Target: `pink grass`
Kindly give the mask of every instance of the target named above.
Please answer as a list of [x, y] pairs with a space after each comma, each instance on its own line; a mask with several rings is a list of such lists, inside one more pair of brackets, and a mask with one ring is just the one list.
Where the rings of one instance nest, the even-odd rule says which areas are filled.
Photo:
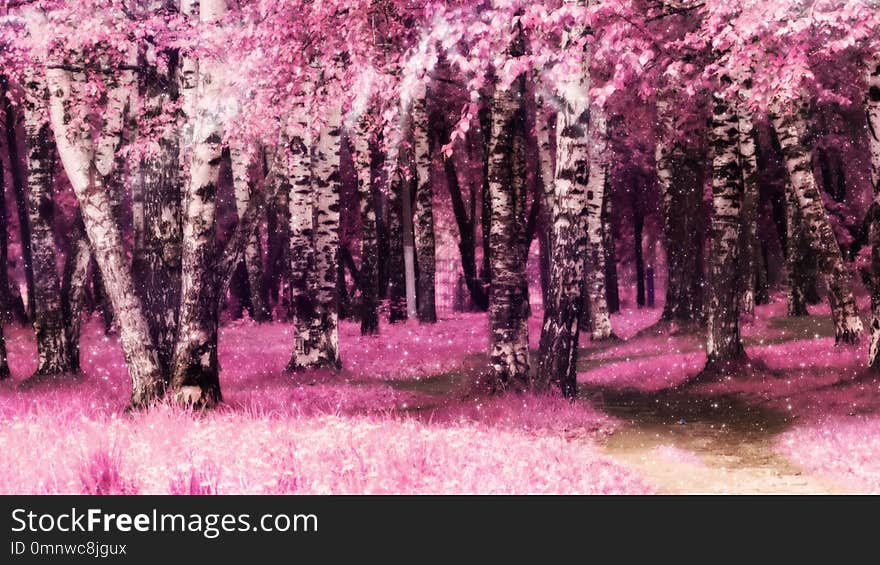
[[312, 372], [291, 376], [282, 372], [291, 345], [287, 328], [282, 324], [256, 325], [246, 320], [224, 328], [221, 337], [221, 360], [225, 407], [201, 415], [162, 405], [144, 413], [123, 414], [128, 392], [126, 372], [115, 339], [102, 337], [97, 324], [87, 324], [83, 341], [85, 377], [20, 391], [15, 386], [32, 370], [33, 344], [29, 331], [10, 328], [9, 337], [13, 381], [0, 384], [0, 453], [15, 455], [0, 458], [0, 493], [165, 494], [302, 493], [645, 493], [654, 490], [644, 481], [599, 453], [592, 440], [613, 428], [615, 421], [585, 404], [572, 404], [557, 397], [518, 396], [462, 400], [454, 394], [431, 394], [393, 386], [401, 380], [415, 381], [466, 368], [470, 355], [486, 348], [485, 316], [465, 315], [428, 327], [414, 325], [382, 326], [382, 338], [361, 338], [353, 324], [342, 325], [345, 371], [339, 374]]

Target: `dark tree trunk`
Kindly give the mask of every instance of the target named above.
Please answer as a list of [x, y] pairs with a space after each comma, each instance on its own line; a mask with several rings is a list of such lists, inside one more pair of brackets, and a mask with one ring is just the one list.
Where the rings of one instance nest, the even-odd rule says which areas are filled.
[[[142, 195], [142, 209], [141, 252], [135, 255], [139, 260], [132, 263], [150, 329], [151, 336], [156, 346], [160, 366], [165, 376], [170, 374], [177, 330], [180, 303], [182, 236], [181, 211], [181, 184], [178, 137], [172, 130], [155, 142], [152, 154], [141, 162], [140, 191]], [[168, 52], [169, 66], [162, 69], [143, 62], [140, 89], [148, 113], [160, 113], [164, 99], [178, 100], [177, 83], [174, 77], [176, 69], [177, 52]]]
[[880, 370], [880, 56], [872, 60], [868, 80], [868, 90], [865, 100], [865, 106], [871, 164], [871, 176], [873, 187], [873, 201], [868, 216], [868, 229], [871, 246], [871, 263], [869, 281], [869, 288], [871, 299], [871, 310], [870, 339], [868, 365], [873, 372]]
[[[4, 325], [8, 324], [12, 317], [12, 305], [8, 272], [8, 244], [6, 200], [5, 199], [6, 193], [5, 174], [2, 160], [0, 160], [0, 332]], [[0, 361], [0, 379], [3, 379], [3, 366], [6, 363], [5, 358]], [[5, 94], [0, 89], [0, 95]]]
[[[340, 248], [340, 254], [338, 260], [336, 279], [336, 294], [338, 298], [338, 313], [339, 319], [344, 320], [351, 319], [354, 315], [351, 296], [349, 292], [346, 277], [346, 263], [344, 254]], [[355, 292], [353, 288], [352, 294]]]
[[741, 307], [741, 313], [750, 316], [755, 315], [755, 291], [757, 284], [757, 271], [759, 266], [757, 229], [758, 221], [759, 189], [758, 167], [756, 157], [755, 132], [751, 118], [743, 114], [739, 117], [740, 129], [738, 139], [738, 147], [743, 189], [741, 216], [740, 241], [740, 250], [739, 287]]
[[803, 233], [804, 227], [799, 208], [790, 185], [786, 188], [786, 268], [788, 280], [787, 309], [787, 315], [793, 317], [809, 315], [807, 296], [807, 289], [810, 284], [808, 257], [811, 253], [808, 243]]
[[181, 185], [178, 160], [179, 146], [172, 135], [159, 141], [159, 154], [141, 163], [143, 168], [145, 229], [144, 234], [143, 299], [152, 336], [157, 348], [160, 364], [166, 374], [170, 371], [177, 328], [180, 301], [182, 240], [181, 209]]
[[[7, 266], [8, 250], [5, 190], [5, 174], [2, 161], [0, 159], [0, 271], [0, 303], [3, 308], [3, 313], [0, 317], [0, 381], [9, 378], [10, 374], [8, 363], [4, 332], [4, 328], [8, 319], [6, 312], [9, 304], [8, 283]], [[5, 91], [0, 91], [0, 95], [5, 95]]]
[[464, 280], [473, 304], [483, 311], [488, 310], [488, 296], [477, 275], [476, 264], [475, 215], [476, 196], [475, 191], [471, 190], [470, 199], [467, 207], [464, 201], [454, 163], [452, 158], [443, 158], [443, 164], [447, 185], [451, 198], [453, 211], [459, 233], [459, 249]]
[[[655, 150], [657, 177], [660, 193], [660, 209], [666, 256], [666, 295], [661, 322], [670, 326], [673, 333], [694, 331], [704, 324], [703, 307], [705, 221], [703, 194], [704, 196], [705, 156], [703, 148], [681, 140], [673, 141], [658, 141]], [[665, 135], [676, 135], [673, 115], [674, 111], [665, 100], [660, 100], [657, 105], [658, 120], [662, 123]], [[653, 282], [654, 264], [653, 249], [649, 249], [649, 278]], [[701, 130], [696, 137], [704, 135]]]
[[770, 300], [769, 266], [768, 248], [764, 241], [759, 241], [759, 247], [757, 259], [759, 263], [756, 272], [755, 305], [761, 305], [769, 304]]
[[[103, 278], [100, 269], [96, 267], [89, 270], [92, 272], [93, 306], [99, 312], [103, 321], [105, 335], [111, 335], [114, 323], [113, 316], [113, 310], [109, 295], [106, 290]], [[96, 263], [93, 259], [92, 264]]]
[[643, 255], [643, 242], [644, 214], [638, 202], [634, 201], [633, 205], [634, 231], [634, 237], [633, 241], [634, 247], [634, 257], [636, 273], [636, 285], [637, 289], [636, 298], [637, 306], [644, 307], [646, 303], [645, 290], [645, 267]]
[[606, 297], [609, 313], [618, 313], [620, 309], [619, 282], [618, 277], [615, 246], [616, 242], [614, 227], [611, 177], [609, 173], [606, 177], [605, 193], [603, 199], [602, 217], [603, 231], [603, 245], [605, 253], [605, 265]]
[[85, 295], [88, 284], [90, 266], [92, 262], [91, 250], [87, 237], [81, 213], [77, 214], [69, 234], [71, 242], [66, 259], [62, 283], [62, 307], [66, 328], [69, 365], [71, 371], [76, 372], [80, 371], [80, 332], [83, 306], [85, 301]]
[[[704, 170], [701, 156], [688, 151], [666, 161], [670, 177], [660, 174], [663, 223], [663, 230], [665, 237], [667, 268], [666, 297], [661, 320], [670, 323], [675, 331], [691, 331], [703, 324], [703, 257], [704, 239], [703, 188]], [[658, 161], [658, 174], [661, 165]]]
[[[275, 175], [275, 197], [267, 208], [267, 260], [265, 282], [270, 304], [275, 306], [282, 319], [286, 321], [292, 314], [289, 310], [287, 286], [289, 286], [289, 240], [290, 236], [289, 229], [289, 207], [290, 187], [288, 175]], [[264, 175], [268, 173], [264, 168]]]
[[401, 191], [408, 189], [399, 168], [391, 173], [388, 195], [388, 245], [389, 249], [388, 260], [389, 279], [388, 286], [389, 310], [389, 323], [395, 323], [407, 320], [406, 287], [404, 257], [402, 210], [401, 203]]
[[25, 110], [25, 127], [28, 158], [28, 210], [31, 233], [30, 245], [32, 266], [34, 277], [34, 327], [36, 334], [38, 361], [36, 375], [57, 375], [71, 371], [68, 361], [68, 350], [61, 299], [61, 285], [57, 267], [54, 222], [53, 177], [55, 150], [49, 125], [44, 114], [48, 98], [48, 90], [42, 77], [32, 72], [26, 87]]
[[360, 126], [355, 134], [354, 146], [355, 166], [357, 175], [359, 206], [361, 225], [360, 251], [361, 257], [361, 265], [359, 275], [361, 335], [378, 335], [379, 331], [378, 303], [379, 297], [379, 286], [377, 226], [377, 217], [373, 187], [371, 144], [371, 132], [365, 118], [359, 121]]
[[646, 260], [645, 275], [646, 297], [646, 305], [650, 308], [655, 307], [655, 275], [656, 253], [656, 238], [652, 229], [649, 229], [646, 244]]
[[31, 236], [26, 190], [19, 152], [18, 141], [16, 130], [18, 119], [10, 99], [6, 94], [8, 90], [8, 84], [6, 75], [0, 75], [0, 97], [5, 116], [5, 127], [6, 143], [10, 166], [10, 175], [12, 183], [13, 193], [15, 198], [21, 245], [23, 268], [25, 275], [28, 299], [27, 310], [28, 315], [33, 316], [35, 310], [34, 301], [35, 294], [33, 266], [30, 246]]

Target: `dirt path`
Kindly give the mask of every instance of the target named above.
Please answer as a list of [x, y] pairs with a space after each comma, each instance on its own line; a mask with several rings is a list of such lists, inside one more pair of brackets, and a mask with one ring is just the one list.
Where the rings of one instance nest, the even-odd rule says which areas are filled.
[[602, 393], [592, 400], [610, 413], [628, 423], [600, 443], [606, 455], [638, 472], [666, 493], [675, 494], [805, 494], [846, 493], [847, 489], [824, 478], [807, 474], [773, 450], [774, 437], [791, 425], [785, 415], [768, 409], [751, 406], [732, 396], [709, 397], [682, 393], [666, 393], [660, 396], [634, 392]]

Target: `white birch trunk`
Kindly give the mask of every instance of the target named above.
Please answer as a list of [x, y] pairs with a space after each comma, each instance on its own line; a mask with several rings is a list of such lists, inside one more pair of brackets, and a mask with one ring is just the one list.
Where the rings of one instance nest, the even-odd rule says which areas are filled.
[[94, 163], [94, 151], [90, 134], [85, 128], [73, 129], [71, 125], [70, 106], [76, 102], [71, 98], [73, 79], [70, 72], [56, 67], [48, 69], [46, 74], [50, 95], [50, 116], [60, 158], [77, 197], [94, 256], [101, 272], [116, 315], [120, 340], [132, 380], [132, 405], [143, 406], [154, 402], [161, 392], [163, 379], [141, 304], [135, 292], [119, 228], [112, 214], [109, 197]]
[[[556, 152], [555, 177], [550, 175], [553, 168], [550, 157], [549, 123], [542, 117], [539, 104], [537, 133], [541, 171], [545, 184], [544, 188], [545, 202], [549, 209], [550, 277], [539, 351], [539, 385], [544, 388], [549, 382], [558, 383], [565, 397], [575, 397], [577, 392], [576, 378], [579, 336], [581, 329], [585, 275], [586, 227], [590, 157], [588, 131], [590, 124], [590, 97], [591, 78], [589, 70], [590, 58], [585, 56], [580, 72], [561, 85], [557, 93], [560, 105], [556, 118]], [[575, 40], [580, 31], [566, 33], [564, 41]]]
[[412, 118], [416, 179], [416, 192], [414, 216], [414, 230], [416, 261], [418, 268], [417, 316], [421, 323], [436, 323], [435, 290], [435, 241], [433, 211], [433, 188], [431, 176], [431, 157], [429, 147], [429, 123], [427, 109], [427, 86], [424, 81], [428, 80], [427, 75], [420, 82], [413, 96], [412, 111]]
[[706, 372], [729, 374], [736, 370], [747, 357], [740, 338], [739, 323], [740, 295], [738, 281], [738, 265], [740, 254], [741, 213], [743, 200], [743, 179], [739, 156], [739, 121], [729, 102], [720, 95], [715, 93], [714, 98], [712, 122], [713, 167], [710, 266], [710, 294], [707, 314], [708, 330], [706, 350], [707, 354]]
[[602, 213], [608, 169], [608, 155], [607, 124], [603, 109], [594, 106], [590, 112], [590, 123], [587, 135], [589, 146], [589, 177], [586, 188], [587, 207], [586, 212], [587, 261], [588, 267], [586, 278], [587, 293], [590, 305], [591, 338], [596, 342], [613, 337], [606, 291], [605, 268], [606, 254]]
[[338, 346], [338, 311], [337, 276], [339, 261], [339, 203], [340, 189], [339, 166], [341, 134], [341, 111], [337, 108], [330, 111], [326, 124], [319, 133], [312, 156], [312, 188], [314, 192], [315, 227], [314, 237], [315, 257], [315, 271], [317, 276], [316, 315], [311, 333], [317, 353], [317, 366], [335, 369], [341, 368]]
[[[222, 67], [219, 61], [201, 60], [198, 64], [198, 96], [193, 134], [193, 151], [189, 178], [184, 191], [181, 304], [178, 331], [171, 378], [171, 387], [175, 402], [189, 406], [211, 406], [221, 401], [217, 352], [218, 312], [219, 304], [213, 270], [216, 251], [216, 194], [222, 148], [223, 127], [220, 112]], [[199, 6], [201, 23], [209, 23], [219, 20], [226, 11], [226, 0], [202, 0]]]
[[308, 369], [318, 364], [319, 352], [312, 338], [312, 328], [317, 315], [316, 299], [317, 279], [315, 271], [314, 234], [314, 216], [310, 150], [311, 141], [300, 136], [292, 136], [288, 145], [289, 149], [281, 147], [276, 154], [276, 166], [280, 166], [279, 172], [288, 176], [290, 188], [289, 210], [291, 298], [293, 311], [294, 347], [286, 370], [295, 371]]
[[[526, 220], [524, 165], [525, 116], [523, 107], [525, 86], [524, 77], [520, 75], [506, 91], [496, 87], [492, 100], [492, 115], [488, 170], [488, 192], [491, 202], [491, 219], [489, 231], [491, 287], [489, 312], [490, 332], [490, 362], [489, 385], [493, 391], [520, 390], [530, 386], [530, 358], [528, 332], [528, 299], [523, 246]], [[514, 56], [522, 54], [524, 46], [521, 28], [517, 30], [508, 52]]]

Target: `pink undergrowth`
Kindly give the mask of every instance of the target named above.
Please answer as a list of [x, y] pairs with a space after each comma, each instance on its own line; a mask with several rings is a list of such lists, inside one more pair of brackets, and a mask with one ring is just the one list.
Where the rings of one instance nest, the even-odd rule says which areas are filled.
[[781, 436], [777, 442], [777, 449], [803, 468], [828, 476], [842, 485], [846, 485], [858, 492], [880, 494], [880, 415], [835, 415], [793, 428]]
[[427, 391], [397, 383], [415, 383], [467, 367], [469, 356], [486, 348], [485, 316], [467, 314], [426, 327], [414, 325], [383, 326], [381, 338], [360, 338], [354, 324], [343, 323], [340, 340], [346, 369], [340, 375], [316, 371], [290, 375], [283, 372], [291, 347], [288, 327], [281, 323], [258, 325], [245, 321], [224, 326], [219, 344], [225, 406], [201, 415], [162, 405], [145, 412], [124, 413], [128, 392], [127, 373], [115, 337], [104, 338], [97, 323], [86, 324], [82, 340], [84, 376], [20, 390], [17, 385], [34, 369], [32, 332], [11, 327], [7, 333], [13, 379], [0, 384], [0, 453], [13, 455], [0, 458], [0, 493], [169, 494], [301, 493], [324, 494], [393, 493], [649, 493], [654, 488], [598, 452], [593, 439], [613, 429], [616, 421], [584, 403], [571, 404], [557, 397], [528, 395], [493, 398]]
[[[802, 321], [816, 324], [817, 331], [796, 333], [777, 322], [786, 319], [785, 298], [778, 295], [771, 304], [759, 307], [753, 319], [744, 319], [741, 328], [749, 357], [757, 362], [756, 369], [743, 378], [733, 378], [689, 388], [688, 393], [710, 398], [721, 395], [737, 396], [749, 404], [780, 412], [785, 418], [787, 428], [773, 440], [776, 450], [807, 472], [823, 475], [833, 484], [861, 492], [880, 493], [880, 381], [865, 376], [865, 346], [835, 345], [833, 337], [826, 337], [830, 331], [829, 310], [825, 303], [811, 307], [812, 318]], [[703, 335], [652, 335], [648, 333], [631, 340], [609, 345], [591, 353], [588, 358], [605, 361], [580, 372], [579, 381], [585, 385], [650, 392], [681, 385], [701, 370], [705, 362]], [[674, 453], [657, 453], [688, 461], [691, 453], [673, 448]]]

